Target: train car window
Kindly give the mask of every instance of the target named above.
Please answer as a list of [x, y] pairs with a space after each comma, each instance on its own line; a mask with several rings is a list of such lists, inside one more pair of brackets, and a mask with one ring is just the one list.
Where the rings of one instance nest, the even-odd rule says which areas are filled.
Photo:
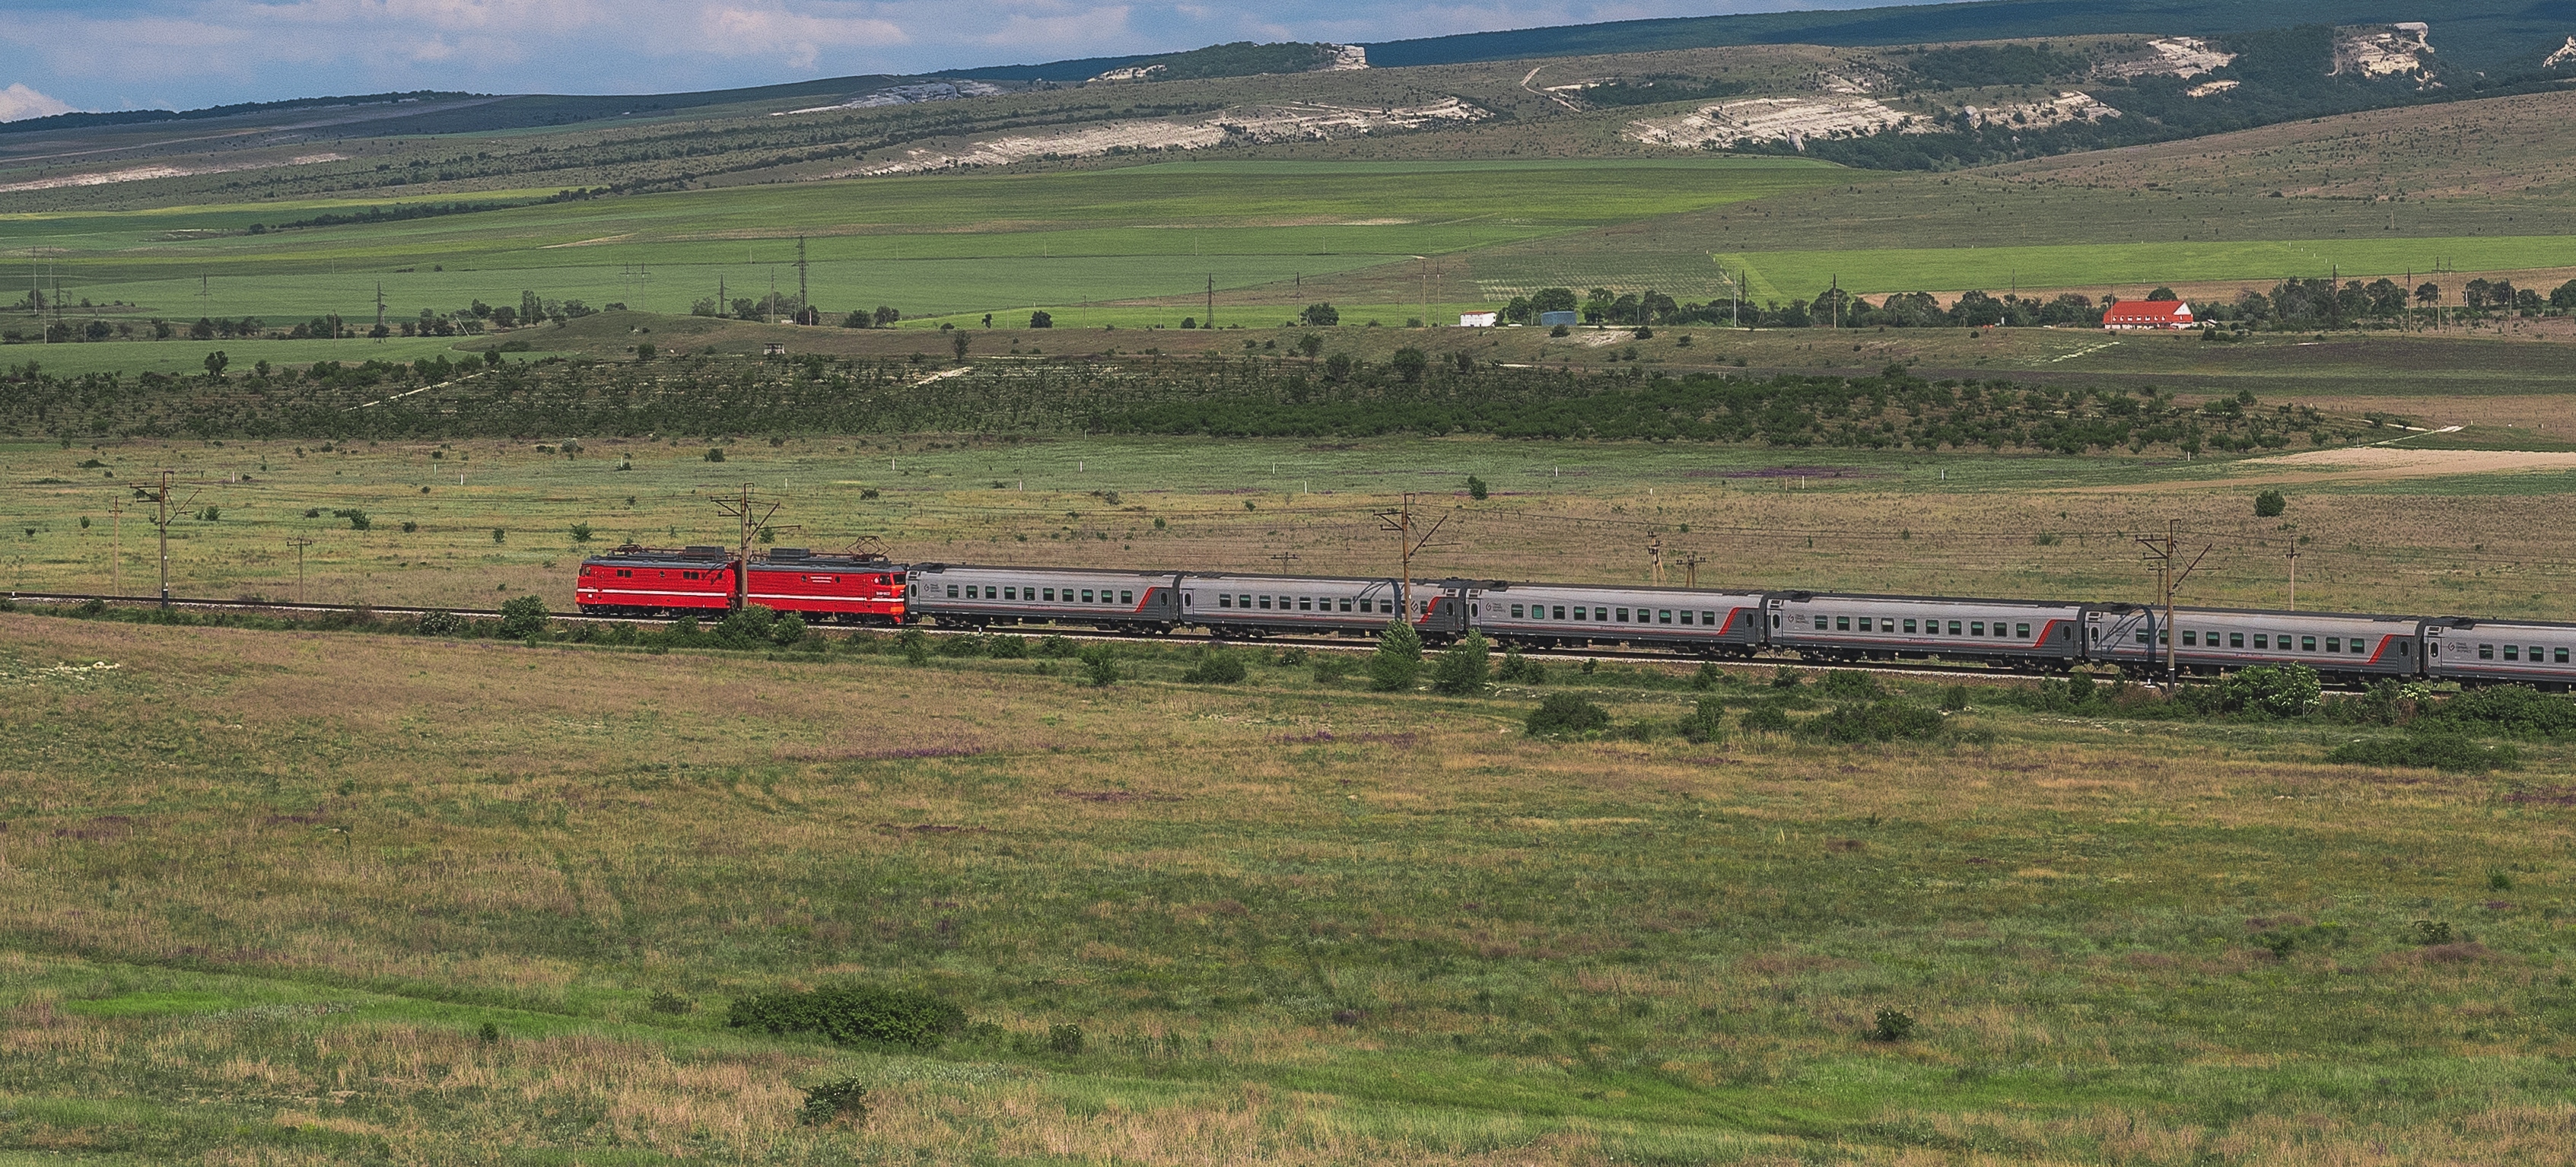
[[1857, 625], [1857, 631], [1867, 632], [1872, 630], [1873, 622], [1872, 618], [1864, 616], [1858, 618]]
[[2544, 659], [2544, 650], [2542, 646], [2531, 646], [2529, 659], [2535, 663], [2541, 663]]
[[2481, 643], [2478, 647], [2477, 658], [2483, 660], [2494, 660], [2493, 646]]
[[1121, 589], [1120, 594], [1120, 603], [1125, 604], [1134, 604], [1133, 591]]
[[633, 571], [630, 569], [619, 569], [616, 574], [622, 578], [633, 578]]
[[1629, 609], [1623, 607], [1617, 609], [1616, 619], [1620, 622], [1628, 622], [1630, 618], [1629, 615]]
[[1985, 625], [1982, 621], [1970, 622], [1970, 635], [1982, 637], [1985, 633]]
[[1005, 587], [1003, 590], [1003, 598], [1007, 600], [1013, 600], [1017, 599], [1017, 589], [1014, 587]]
[[2245, 634], [2238, 632], [2229, 634], [2229, 648], [2245, 648]]
[[2342, 651], [2340, 638], [2327, 637], [2324, 643], [2324, 651], [2331, 653]]
[[2313, 652], [2317, 650], [2317, 638], [2313, 636], [2303, 636], [2301, 640], [2300, 651]]
[[1687, 626], [1693, 624], [1692, 613], [1688, 610], [1682, 610], [1680, 613], [1680, 623]]
[[2253, 639], [2253, 647], [2257, 649], [2265, 649], [2269, 647], [2267, 634], [2254, 634]]
[[1962, 635], [1962, 626], [1960, 621], [1953, 620], [1948, 622], [1948, 634], [1953, 635]]
[[1667, 625], [1673, 624], [1673, 612], [1669, 610], [1658, 610], [1658, 616], [1657, 623]]
[[2136, 634], [2136, 642], [2140, 644], [2146, 644], [2150, 642], [2150, 632], [2142, 627]]
[[1218, 598], [1220, 608], [1229, 609], [1233, 606], [1231, 596], [1226, 594], [1220, 594]]
[[1512, 618], [1522, 618], [1525, 606], [1516, 604], [1510, 606], [1509, 613]]
[[1564, 606], [1553, 606], [1553, 615], [1551, 618], [1557, 620], [1563, 620], [1567, 619], [1566, 610]]
[[1259, 597], [1258, 604], [1259, 608], [1266, 610], [1271, 607], [1271, 597], [1265, 594]]
[[2348, 651], [2352, 654], [2363, 654], [2365, 651], [2364, 641], [2357, 637], [2350, 640]]
[[[1344, 597], [1339, 600], [1339, 611], [1346, 613], [1352, 611], [1352, 602], [1350, 598]], [[1515, 610], [1515, 616], [1519, 613], [1516, 605]]]
[[1312, 597], [1299, 597], [1298, 602], [1298, 610], [1303, 611], [1312, 611]]
[[1579, 605], [1573, 608], [1573, 614], [1571, 618], [1576, 621], [1582, 621], [1587, 619], [1587, 608]]
[[2503, 659], [2509, 661], [2518, 660], [2518, 647], [2514, 645], [2508, 644], [2503, 647]]
[[959, 585], [947, 585], [946, 590], [946, 596], [949, 598], [959, 598]]
[[2197, 640], [2197, 633], [2192, 630], [2184, 630], [2182, 634], [2182, 642], [2184, 646], [2189, 647], [2196, 646]]
[[1837, 631], [1848, 631], [1852, 629], [1851, 619], [1847, 616], [1835, 618]]
[[2015, 624], [2015, 636], [2021, 638], [2028, 638], [2030, 635], [2030, 626], [2026, 624]]
[[1771, 615], [1771, 628], [1776, 629], [1781, 628], [1781, 617], [1777, 614]]
[[1717, 626], [1716, 612], [1703, 610], [1700, 614], [1701, 618], [1701, 623], [1706, 626]]
[[1043, 599], [1047, 602], [1053, 602], [1055, 599], [1055, 589], [1051, 588], [1047, 588], [1043, 590]]
[[1907, 619], [1903, 621], [1903, 631], [1906, 633], [1915, 633], [1917, 630], [1917, 621], [1913, 619]]
[[2563, 647], [2554, 649], [2554, 663], [2563, 664], [2570, 663], [2570, 649]]

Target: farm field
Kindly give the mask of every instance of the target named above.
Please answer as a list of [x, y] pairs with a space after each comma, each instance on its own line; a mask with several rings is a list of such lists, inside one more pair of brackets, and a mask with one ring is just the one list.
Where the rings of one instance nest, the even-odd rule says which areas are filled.
[[[1675, 717], [1696, 696], [1671, 674], [1565, 672], [1482, 699], [1376, 694], [1260, 660], [1236, 687], [1175, 684], [1186, 654], [1127, 657], [1113, 688], [1078, 686], [1057, 661], [616, 651], [337, 633], [158, 628], [0, 613], [0, 787], [10, 822], [0, 962], [6, 1145], [97, 1162], [1384, 1162], [1919, 1162], [1933, 1152], [2100, 1164], [2295, 1156], [2492, 1163], [2564, 1157], [2564, 750], [2529, 746], [2527, 771], [2497, 779], [2322, 763], [2346, 728], [2228, 723], [2181, 734], [2108, 705], [2078, 717], [2021, 711], [2004, 688], [1976, 688], [1949, 744], [1843, 745], [1754, 731], [1725, 742], [1533, 742], [1518, 725], [1541, 691], [1583, 693], [1625, 720]], [[725, 1028], [728, 1003], [755, 993], [849, 981], [935, 992], [981, 1025], [933, 1052], [852, 1049]], [[798, 1125], [802, 1089], [848, 1077], [868, 1089], [860, 1124]], [[1768, 700], [1767, 668], [1717, 694], [1737, 706]]]
[[141, 305], [132, 315], [242, 317], [290, 321], [332, 312], [370, 320], [379, 281], [397, 320], [484, 300], [515, 305], [520, 290], [677, 313], [726, 284], [728, 299], [795, 290], [795, 238], [806, 235], [814, 301], [839, 312], [889, 303], [914, 316], [1187, 293], [1213, 275], [1222, 287], [1282, 283], [1410, 255], [1443, 253], [1716, 205], [1833, 180], [1841, 169], [1800, 159], [1714, 159], [1596, 162], [1183, 162], [1069, 173], [936, 176], [673, 193], [254, 235], [247, 228], [324, 214], [347, 204], [260, 205], [0, 217], [0, 250], [39, 249], [70, 297]]
[[[738, 532], [713, 503], [745, 488], [782, 505], [780, 543], [834, 549], [873, 536], [905, 560], [1393, 574], [1393, 548], [1373, 517], [1407, 495], [1453, 523], [1416, 572], [1485, 578], [1647, 582], [1650, 540], [1661, 536], [1672, 583], [1693, 553], [1706, 586], [2146, 600], [2153, 586], [2130, 540], [2175, 518], [2213, 555], [2184, 602], [2267, 608], [2286, 602], [2285, 553], [2299, 549], [2301, 607], [2576, 619], [2567, 583], [2576, 570], [2554, 519], [2576, 487], [2567, 453], [2436, 450], [2417, 460], [2385, 461], [2395, 447], [2183, 462], [2148, 458], [1904, 454], [1711, 446], [1397, 438], [1334, 442], [1124, 438], [801, 437], [721, 439], [726, 461], [706, 462], [708, 440], [585, 439], [573, 457], [525, 442], [127, 444], [0, 446], [0, 479], [14, 487], [0, 507], [0, 580], [18, 591], [106, 591], [120, 539], [122, 591], [149, 595], [158, 571], [153, 530], [132, 490], [172, 467], [188, 512], [171, 523], [173, 592], [183, 596], [293, 598], [301, 537], [307, 600], [488, 609], [526, 593], [568, 610], [570, 572], [584, 553], [631, 540], [657, 546], [732, 542]], [[2256, 520], [2250, 498], [2267, 487], [2292, 495], [2284, 519]], [[1489, 483], [1488, 500], [1466, 498], [1469, 475]], [[370, 527], [357, 531], [342, 510], [363, 511]]]

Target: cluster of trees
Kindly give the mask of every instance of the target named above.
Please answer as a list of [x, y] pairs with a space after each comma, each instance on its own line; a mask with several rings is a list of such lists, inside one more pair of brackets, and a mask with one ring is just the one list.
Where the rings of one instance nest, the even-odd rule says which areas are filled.
[[1829, 288], [1811, 300], [1683, 303], [1653, 289], [1634, 294], [1596, 287], [1580, 298], [1569, 288], [1551, 288], [1510, 300], [1500, 315], [1508, 323], [1533, 324], [1546, 312], [1575, 311], [1588, 324], [1639, 326], [1662, 324], [1739, 324], [1746, 327], [1962, 327], [2063, 325], [2098, 326], [2108, 305], [2071, 293], [2044, 300], [2011, 294], [1998, 298], [1980, 290], [1967, 293], [1946, 308], [1927, 292], [1893, 293], [1875, 303], [1838, 288]]
[[2571, 280], [2546, 293], [2513, 285], [2509, 280], [2472, 279], [2461, 286], [2456, 300], [2441, 284], [2426, 280], [2411, 290], [2390, 279], [2335, 281], [2311, 278], [2283, 280], [2268, 293], [2245, 292], [2232, 302], [2193, 306], [2196, 318], [2206, 321], [2296, 329], [2341, 327], [2367, 322], [2387, 322], [2428, 319], [2437, 312], [2482, 317], [2505, 313], [2526, 316], [2555, 315], [2576, 311], [2576, 280]]
[[690, 357], [646, 363], [558, 360], [511, 362], [487, 353], [485, 375], [463, 379], [444, 359], [255, 371], [247, 377], [94, 374], [64, 379], [25, 368], [0, 395], [0, 435], [61, 438], [154, 437], [443, 438], [580, 434], [665, 436], [752, 433], [1092, 433], [1307, 437], [1469, 433], [1521, 438], [1737, 442], [1783, 447], [2024, 449], [2074, 453], [2109, 449], [2248, 450], [2345, 441], [2348, 429], [2293, 405], [2265, 406], [2246, 395], [2185, 410], [2169, 396], [1992, 381], [1924, 381], [1896, 365], [1873, 377], [1691, 377], [1502, 367], [1461, 354], [1414, 351], [1383, 361], [1246, 354], [976, 367], [960, 382], [921, 386], [912, 360], [834, 361], [818, 356], [753, 364]]
[[492, 305], [478, 299], [466, 307], [444, 313], [424, 307], [415, 318], [378, 325], [350, 321], [336, 314], [325, 314], [283, 329], [273, 329], [257, 317], [233, 319], [202, 317], [192, 324], [180, 325], [164, 319], [61, 321], [48, 322], [34, 334], [21, 330], [0, 331], [0, 343], [68, 343], [139, 339], [168, 340], [183, 334], [190, 340], [281, 339], [285, 340], [408, 337], [444, 337], [481, 335], [488, 327], [506, 330], [548, 322], [561, 323], [607, 310], [624, 310], [623, 302], [595, 309], [576, 297], [558, 300], [525, 290], [518, 305]]

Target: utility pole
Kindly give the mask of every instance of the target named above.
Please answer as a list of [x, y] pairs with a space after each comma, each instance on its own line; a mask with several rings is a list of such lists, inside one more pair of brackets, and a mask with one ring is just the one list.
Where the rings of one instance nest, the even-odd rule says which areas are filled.
[[2289, 588], [2288, 609], [2296, 612], [2296, 564], [2301, 553], [2294, 547], [2287, 553], [2289, 577]]
[[1651, 559], [1651, 581], [1656, 586], [1661, 586], [1665, 581], [1663, 558], [1663, 542], [1661, 536], [1658, 534], [1650, 540], [1649, 548]]
[[122, 595], [121, 586], [121, 526], [122, 498], [112, 501], [111, 514], [111, 595]]
[[378, 334], [377, 339], [381, 342], [383, 332], [385, 328], [385, 302], [383, 293], [382, 282], [378, 280], [375, 299], [375, 307], [376, 311], [375, 326]]
[[[2156, 562], [2162, 599], [2162, 623], [2153, 633], [2161, 637], [2165, 649], [2166, 681], [2169, 686], [2178, 680], [2178, 638], [2173, 631], [2175, 596], [2183, 580], [2195, 571], [2210, 549], [2205, 545], [2189, 565], [2176, 569], [2178, 558], [2178, 520], [2168, 520], [2168, 531], [2162, 539], [2140, 537], [2135, 540], [2147, 549], [2149, 556]], [[2151, 653], [2156, 641], [2150, 640]]]
[[1214, 329], [1213, 296], [1213, 277], [1212, 273], [1208, 276], [1207, 287], [1206, 312], [1206, 327]]
[[751, 483], [744, 483], [738, 499], [714, 499], [720, 511], [740, 520], [739, 552], [734, 568], [734, 583], [731, 607], [740, 611], [747, 603], [747, 581], [750, 559], [750, 550], [755, 532], [767, 524], [767, 520], [782, 504], [769, 502], [755, 517]]
[[1680, 559], [1686, 573], [1686, 587], [1697, 588], [1696, 571], [1698, 566], [1705, 561], [1697, 552], [1687, 554]]
[[1281, 565], [1281, 574], [1286, 574], [1291, 563], [1298, 561], [1301, 557], [1292, 552], [1285, 552], [1268, 556], [1267, 558], [1279, 561]]
[[305, 560], [304, 549], [315, 541], [308, 537], [295, 537], [287, 540], [296, 550], [298, 571], [296, 595], [296, 602], [299, 606], [304, 603], [305, 593]]
[[1408, 492], [1402, 496], [1402, 504], [1398, 510], [1377, 512], [1375, 517], [1380, 521], [1381, 530], [1399, 535], [1400, 566], [1401, 570], [1399, 600], [1405, 619], [1412, 621], [1416, 615], [1412, 599], [1412, 559], [1456, 512], [1445, 514], [1417, 539], [1412, 535], [1415, 523], [1412, 512], [1418, 495]]
[[808, 293], [806, 237], [801, 234], [798, 239], [798, 248], [796, 265], [798, 274], [799, 300], [796, 322], [800, 325], [804, 323], [804, 314], [809, 304]]
[[[160, 606], [166, 610], [170, 605], [168, 528], [172, 520], [171, 489], [172, 471], [165, 469], [160, 472], [161, 481], [155, 498], [156, 512], [153, 521], [158, 529], [159, 545], [159, 590]], [[193, 492], [188, 502], [192, 502], [195, 496]]]

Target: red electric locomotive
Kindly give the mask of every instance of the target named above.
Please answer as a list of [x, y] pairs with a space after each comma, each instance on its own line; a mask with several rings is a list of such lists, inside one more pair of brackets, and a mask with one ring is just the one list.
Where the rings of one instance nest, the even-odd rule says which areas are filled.
[[674, 550], [627, 545], [583, 562], [576, 585], [577, 605], [583, 614], [637, 616], [728, 611], [733, 600], [735, 563], [724, 547], [692, 546]]
[[772, 548], [750, 566], [747, 601], [781, 612], [795, 612], [810, 622], [823, 619], [847, 623], [900, 624], [905, 619], [905, 569], [881, 555], [818, 553], [799, 548]]

